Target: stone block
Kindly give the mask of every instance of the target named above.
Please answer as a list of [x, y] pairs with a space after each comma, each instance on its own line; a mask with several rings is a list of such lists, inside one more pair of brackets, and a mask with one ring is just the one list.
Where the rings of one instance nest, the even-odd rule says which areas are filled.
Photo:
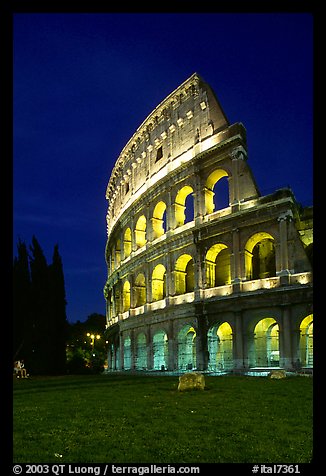
[[286, 378], [286, 374], [285, 370], [281, 369], [279, 370], [272, 370], [269, 375], [270, 378], [275, 379], [279, 379]]
[[204, 375], [198, 372], [189, 372], [180, 376], [179, 379], [178, 391], [200, 390], [204, 390], [205, 386], [205, 380]]

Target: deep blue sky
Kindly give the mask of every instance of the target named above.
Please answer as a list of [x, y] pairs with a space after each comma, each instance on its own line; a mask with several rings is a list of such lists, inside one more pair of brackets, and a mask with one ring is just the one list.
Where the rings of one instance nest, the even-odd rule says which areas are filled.
[[50, 264], [56, 242], [63, 261], [67, 299], [67, 317], [72, 322], [85, 319], [94, 312], [105, 314], [103, 288], [106, 278], [106, 267], [104, 255], [106, 240], [106, 188], [112, 168], [121, 150], [140, 124], [159, 103], [194, 72], [199, 73], [213, 88], [230, 122], [242, 122], [247, 130], [249, 162], [261, 193], [270, 193], [280, 187], [289, 185], [302, 205], [312, 205], [313, 127], [313, 16], [308, 13], [102, 13], [98, 14], [74, 13], [55, 14], [22, 13], [14, 15], [13, 70], [14, 101], [13, 108], [14, 129], [13, 180], [13, 222], [14, 256], [19, 236], [29, 246], [33, 235], [37, 237]]

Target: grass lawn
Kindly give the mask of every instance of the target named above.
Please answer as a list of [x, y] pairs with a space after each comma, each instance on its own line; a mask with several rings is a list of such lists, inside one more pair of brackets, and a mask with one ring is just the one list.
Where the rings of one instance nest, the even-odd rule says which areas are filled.
[[163, 376], [125, 375], [39, 377], [14, 381], [14, 416], [13, 420], [14, 442], [14, 463], [166, 463], [294, 463], [311, 462], [312, 455], [312, 378], [294, 377], [278, 380], [261, 377], [229, 376], [217, 377], [206, 377], [206, 387], [205, 391], [177, 392], [178, 377]]

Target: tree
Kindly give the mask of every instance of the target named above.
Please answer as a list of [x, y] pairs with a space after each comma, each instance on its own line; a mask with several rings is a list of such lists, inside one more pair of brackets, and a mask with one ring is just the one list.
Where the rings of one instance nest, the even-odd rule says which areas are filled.
[[23, 357], [29, 358], [32, 350], [30, 346], [32, 306], [31, 297], [31, 279], [28, 254], [26, 244], [19, 239], [17, 247], [18, 255], [15, 257], [13, 267], [13, 339], [14, 361]]

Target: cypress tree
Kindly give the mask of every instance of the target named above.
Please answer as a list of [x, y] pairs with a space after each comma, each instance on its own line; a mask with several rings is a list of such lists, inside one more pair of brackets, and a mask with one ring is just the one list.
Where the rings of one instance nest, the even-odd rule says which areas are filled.
[[32, 253], [30, 257], [32, 301], [33, 310], [32, 329], [32, 348], [33, 358], [31, 364], [31, 372], [39, 374], [47, 374], [50, 363], [50, 359], [49, 346], [51, 346], [51, 330], [49, 324], [49, 298], [50, 290], [48, 266], [43, 251], [34, 235], [30, 249]]
[[31, 319], [32, 313], [31, 304], [31, 280], [28, 253], [26, 244], [19, 239], [17, 247], [17, 257], [15, 257], [13, 267], [13, 355], [14, 361], [23, 358], [29, 360], [31, 353]]
[[68, 326], [66, 314], [66, 300], [64, 276], [61, 256], [59, 253], [58, 245], [55, 245], [53, 255], [52, 263], [49, 267], [50, 288], [50, 293], [49, 302], [50, 306], [49, 313], [50, 320], [49, 324], [51, 328], [50, 331], [52, 336], [51, 343], [51, 347], [49, 350], [51, 354], [51, 367], [48, 372], [55, 374], [61, 374], [65, 372], [66, 368], [66, 345]]

